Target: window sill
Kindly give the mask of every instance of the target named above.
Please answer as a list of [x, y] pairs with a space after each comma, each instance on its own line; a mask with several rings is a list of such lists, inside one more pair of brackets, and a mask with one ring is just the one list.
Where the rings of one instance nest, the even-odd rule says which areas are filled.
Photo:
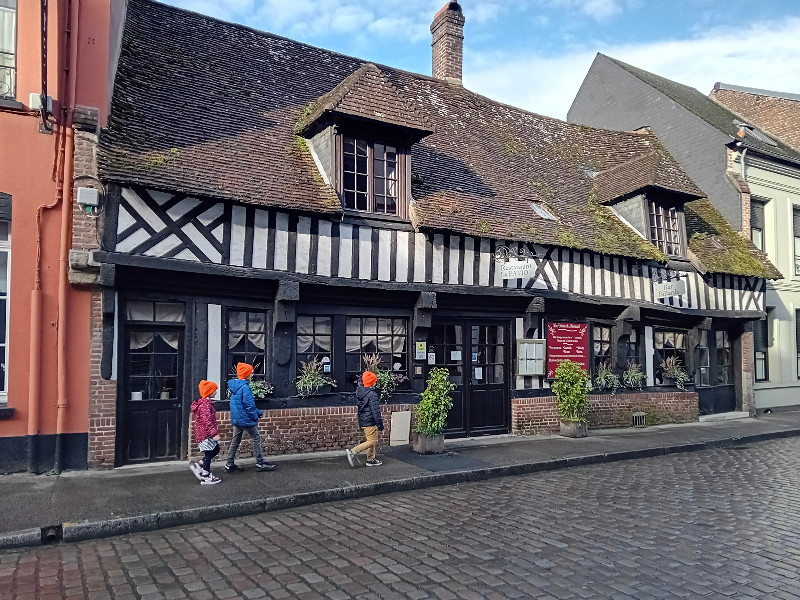
[[13, 418], [16, 409], [0, 405], [0, 419], [9, 419]]
[[342, 222], [353, 225], [366, 226], [403, 231], [414, 231], [413, 227], [409, 221], [400, 217], [390, 216], [381, 216], [370, 213], [364, 213], [345, 210]]
[[8, 99], [0, 98], [0, 107], [12, 109], [17, 110], [22, 110], [25, 108], [22, 103], [12, 99]]

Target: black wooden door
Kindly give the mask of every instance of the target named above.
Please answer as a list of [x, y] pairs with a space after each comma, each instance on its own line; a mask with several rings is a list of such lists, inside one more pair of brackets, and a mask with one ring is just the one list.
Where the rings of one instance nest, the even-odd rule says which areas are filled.
[[178, 459], [181, 439], [181, 407], [183, 336], [183, 328], [158, 326], [133, 326], [126, 330], [122, 400], [123, 404], [121, 445], [118, 462], [124, 464]]
[[697, 374], [695, 381], [699, 402], [699, 411], [701, 415], [714, 414], [734, 411], [736, 407], [733, 360], [732, 336], [730, 332], [721, 329], [708, 331], [706, 345], [699, 347], [696, 354]]
[[452, 393], [453, 407], [449, 414], [445, 433], [447, 437], [467, 437], [492, 434], [508, 433], [510, 426], [510, 406], [507, 377], [509, 372], [509, 325], [504, 322], [462, 321], [434, 322], [429, 338], [428, 354], [435, 354], [435, 366], [447, 368], [450, 373], [450, 380], [457, 386]]

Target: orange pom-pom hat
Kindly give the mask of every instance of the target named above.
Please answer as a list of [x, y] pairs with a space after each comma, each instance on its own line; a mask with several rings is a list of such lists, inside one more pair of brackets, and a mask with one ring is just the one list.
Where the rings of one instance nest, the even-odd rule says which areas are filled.
[[199, 384], [199, 391], [202, 398], [206, 398], [212, 395], [218, 387], [216, 383], [206, 380], [202, 380]]
[[237, 363], [236, 370], [237, 375], [238, 379], [242, 380], [247, 378], [248, 376], [252, 374], [254, 370], [253, 366], [246, 363]]
[[374, 372], [367, 371], [363, 373], [362, 378], [363, 385], [366, 387], [372, 387], [377, 381], [377, 376]]

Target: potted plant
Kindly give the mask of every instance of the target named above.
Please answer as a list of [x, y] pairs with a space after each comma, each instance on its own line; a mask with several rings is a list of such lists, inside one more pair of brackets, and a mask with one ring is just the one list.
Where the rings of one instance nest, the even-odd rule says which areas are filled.
[[318, 394], [330, 393], [336, 384], [335, 380], [328, 377], [323, 374], [323, 362], [315, 356], [307, 361], [301, 361], [300, 372], [296, 379], [296, 390], [298, 395], [302, 397], [307, 397]]
[[416, 429], [413, 436], [413, 450], [422, 454], [442, 453], [444, 449], [444, 432], [448, 413], [453, 404], [450, 394], [455, 387], [449, 380], [449, 371], [445, 368], [437, 368], [431, 369], [421, 401], [416, 407], [417, 421]]
[[[364, 370], [375, 373], [377, 379], [375, 387], [382, 402], [387, 402], [392, 393], [399, 387], [403, 387], [409, 382], [408, 377], [400, 373], [397, 373], [392, 370], [380, 367], [380, 355], [376, 353], [374, 354], [365, 354], [363, 358]], [[399, 369], [400, 365], [398, 364], [394, 366]]]
[[623, 373], [622, 380], [625, 386], [630, 389], [638, 389], [640, 392], [646, 379], [646, 373], [643, 372], [641, 367], [638, 363], [629, 360], [626, 369]]
[[620, 380], [619, 376], [615, 374], [611, 368], [609, 361], [604, 361], [599, 365], [595, 375], [594, 386], [601, 391], [610, 391], [611, 395], [614, 395], [616, 390], [620, 385]]
[[[262, 400], [272, 395], [274, 391], [274, 386], [267, 380], [263, 378], [254, 378], [248, 383], [255, 399]], [[230, 389], [227, 389], [226, 398], [230, 399], [231, 393]]]
[[551, 387], [556, 397], [557, 408], [560, 419], [560, 432], [562, 436], [571, 437], [587, 437], [588, 393], [590, 389], [590, 381], [588, 373], [578, 363], [568, 360], [563, 360], [557, 367], [555, 373], [555, 380]]
[[685, 390], [685, 386], [691, 379], [687, 372], [681, 365], [681, 363], [677, 356], [668, 356], [661, 364], [661, 369], [665, 383], [671, 382], [681, 390]]

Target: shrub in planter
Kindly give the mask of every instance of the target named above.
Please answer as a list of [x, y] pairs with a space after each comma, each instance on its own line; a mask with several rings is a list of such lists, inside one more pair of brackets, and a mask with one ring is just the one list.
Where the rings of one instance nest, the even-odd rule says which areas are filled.
[[312, 396], [326, 386], [336, 386], [335, 380], [323, 375], [323, 363], [316, 356], [307, 361], [301, 362], [300, 373], [296, 379], [296, 390], [298, 395], [304, 397]]
[[690, 382], [691, 378], [684, 368], [682, 367], [679, 359], [675, 356], [668, 356], [661, 364], [661, 369], [664, 377], [669, 378], [674, 380], [675, 384], [679, 389], [684, 390], [686, 383]]
[[[426, 387], [422, 395], [422, 399], [416, 408], [417, 420], [416, 435], [414, 439], [414, 450], [422, 453], [443, 452], [443, 434], [448, 413], [452, 406], [452, 401], [450, 394], [455, 387], [449, 380], [449, 371], [445, 368], [435, 368], [430, 371]], [[437, 438], [432, 440], [427, 438]]]
[[588, 410], [588, 393], [590, 389], [590, 381], [588, 373], [578, 364], [568, 359], [560, 363], [555, 372], [555, 380], [551, 387], [556, 397], [557, 408], [562, 425], [562, 435], [568, 435], [572, 437], [584, 437], [586, 433], [586, 426]]
[[610, 391], [611, 395], [614, 395], [616, 390], [620, 385], [620, 378], [612, 371], [609, 361], [605, 361], [600, 364], [595, 375], [594, 386], [601, 391]]
[[640, 392], [646, 379], [646, 374], [642, 370], [641, 365], [632, 361], [628, 361], [626, 370], [623, 373], [622, 379], [625, 386], [630, 389], [638, 389]]

